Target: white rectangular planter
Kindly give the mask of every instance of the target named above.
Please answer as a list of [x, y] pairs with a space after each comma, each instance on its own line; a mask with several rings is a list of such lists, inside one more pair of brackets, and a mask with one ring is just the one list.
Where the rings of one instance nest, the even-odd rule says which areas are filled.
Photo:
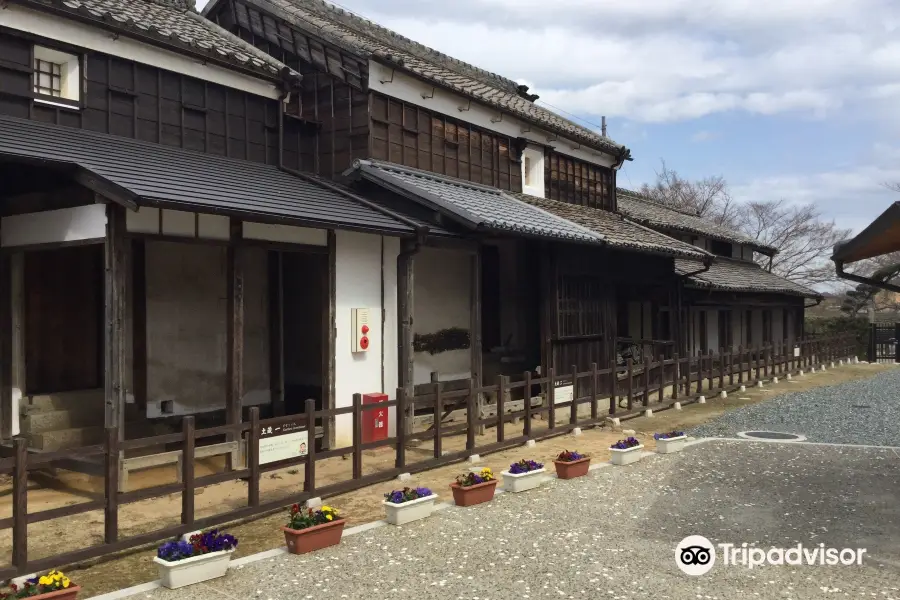
[[672, 438], [656, 440], [656, 452], [659, 454], [666, 454], [679, 452], [684, 448], [687, 438], [686, 434], [681, 436]]
[[158, 566], [159, 575], [163, 586], [170, 589], [175, 589], [224, 576], [228, 568], [233, 550], [227, 550], [200, 555], [177, 561], [171, 562], [155, 557], [154, 561]]
[[437, 498], [437, 493], [429, 496], [397, 504], [386, 501], [382, 502], [385, 508], [388, 523], [394, 525], [403, 525], [418, 520], [423, 519], [431, 515], [434, 509], [434, 504]]
[[640, 460], [642, 456], [643, 444], [627, 449], [622, 449], [610, 448], [612, 464], [622, 466], [634, 463]]
[[501, 473], [503, 477], [503, 489], [508, 492], [521, 492], [537, 488], [544, 481], [546, 471], [544, 467], [536, 470], [519, 474], [513, 474], [508, 471], [504, 471]]

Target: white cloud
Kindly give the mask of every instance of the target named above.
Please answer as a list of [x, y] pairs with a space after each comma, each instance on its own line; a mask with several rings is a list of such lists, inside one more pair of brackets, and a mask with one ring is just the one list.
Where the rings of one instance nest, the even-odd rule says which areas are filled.
[[702, 142], [711, 141], [718, 138], [720, 136], [717, 132], [706, 130], [700, 130], [692, 135], [690, 139], [693, 142], [699, 143]]
[[836, 220], [841, 227], [853, 228], [857, 233], [895, 201], [900, 200], [900, 194], [888, 189], [884, 184], [900, 182], [900, 146], [875, 145], [866, 163], [858, 165], [849, 165], [845, 168], [806, 174], [781, 174], [765, 176], [732, 186], [732, 192], [737, 199], [745, 201], [786, 199], [794, 204], [814, 203], [823, 213]]
[[635, 0], [628, 2], [601, 0], [556, 0], [551, 11], [546, 0], [460, 0], [454, 4], [419, 0], [415, 11], [409, 12], [410, 0], [374, 3], [370, 0], [342, 0], [357, 11], [424, 44], [487, 69], [529, 83], [542, 99], [571, 113], [594, 117], [602, 114], [650, 122], [676, 121], [733, 111], [765, 115], [796, 113], [820, 119], [861, 98], [883, 95], [900, 81], [900, 42], [896, 42], [900, 10], [891, 0]]

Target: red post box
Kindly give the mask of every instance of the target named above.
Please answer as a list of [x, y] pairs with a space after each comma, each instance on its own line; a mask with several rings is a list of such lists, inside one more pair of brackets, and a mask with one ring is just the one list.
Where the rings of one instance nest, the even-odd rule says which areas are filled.
[[[387, 439], [388, 435], [388, 408], [385, 407], [364, 411], [362, 415], [362, 435], [363, 443], [368, 443]], [[370, 393], [363, 395], [362, 400], [364, 405], [383, 402], [387, 402], [388, 396], [383, 393]]]

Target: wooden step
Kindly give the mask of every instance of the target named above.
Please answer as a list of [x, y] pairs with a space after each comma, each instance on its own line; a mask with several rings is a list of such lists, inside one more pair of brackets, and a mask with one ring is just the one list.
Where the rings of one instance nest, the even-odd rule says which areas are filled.
[[103, 443], [105, 439], [105, 430], [103, 426], [92, 426], [88, 427], [77, 427], [39, 433], [28, 434], [29, 446], [34, 449], [45, 451], [52, 451], [79, 447]]
[[104, 425], [104, 412], [99, 409], [91, 408], [87, 409], [32, 411], [28, 411], [20, 420], [20, 426], [22, 434], [35, 434], [67, 429], [100, 426]]
[[36, 395], [23, 399], [21, 411], [24, 415], [34, 412], [69, 410], [88, 411], [98, 411], [102, 416], [104, 408], [104, 390], [100, 389], [87, 390]]

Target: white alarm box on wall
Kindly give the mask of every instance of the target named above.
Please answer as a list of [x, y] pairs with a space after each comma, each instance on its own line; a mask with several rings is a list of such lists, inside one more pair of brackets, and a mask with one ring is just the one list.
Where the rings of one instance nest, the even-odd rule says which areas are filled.
[[372, 331], [371, 329], [372, 325], [370, 321], [370, 309], [366, 308], [353, 308], [351, 316], [351, 327], [352, 331], [351, 350], [354, 353], [366, 352], [369, 350]]

